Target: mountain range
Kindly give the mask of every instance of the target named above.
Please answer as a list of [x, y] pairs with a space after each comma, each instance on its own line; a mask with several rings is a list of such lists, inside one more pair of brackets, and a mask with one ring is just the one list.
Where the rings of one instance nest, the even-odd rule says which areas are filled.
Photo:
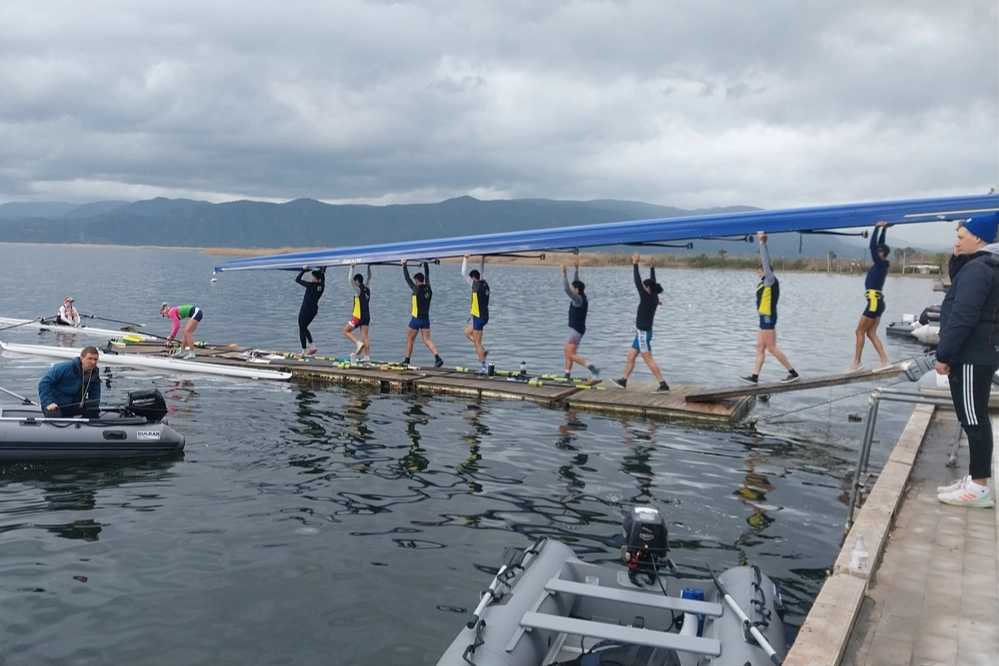
[[[0, 240], [5, 242], [60, 243], [246, 248], [334, 247], [614, 222], [758, 210], [747, 206], [687, 210], [639, 202], [612, 200], [566, 201], [542, 199], [480, 200], [466, 196], [429, 204], [372, 205], [330, 204], [311, 199], [299, 199], [280, 204], [247, 200], [219, 203], [186, 199], [157, 198], [139, 201], [100, 201], [82, 204], [58, 202], [16, 202], [0, 204]], [[863, 257], [866, 241], [859, 238], [818, 235], [779, 234], [770, 241], [772, 256], [824, 257], [831, 251], [842, 257]], [[730, 255], [750, 255], [756, 252], [755, 243], [724, 241], [695, 241], [692, 249], [655, 250], [683, 254], [716, 254], [722, 249]]]

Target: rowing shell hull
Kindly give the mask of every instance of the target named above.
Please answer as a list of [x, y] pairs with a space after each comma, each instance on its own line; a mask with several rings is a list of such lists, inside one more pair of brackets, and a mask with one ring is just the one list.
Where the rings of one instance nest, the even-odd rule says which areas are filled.
[[65, 419], [51, 420], [43, 418], [39, 407], [0, 406], [0, 462], [67, 460], [88, 460], [170, 456], [183, 452], [186, 438], [163, 422], [151, 423], [144, 418], [120, 416], [116, 414], [105, 414], [99, 419]]
[[[107, 365], [120, 365], [134, 367], [150, 368], [178, 372], [186, 372], [253, 379], [288, 380], [292, 377], [291, 372], [281, 372], [270, 370], [215, 365], [199, 362], [147, 356], [136, 354], [119, 354], [100, 351], [100, 363]], [[77, 358], [83, 349], [77, 348], [7, 343], [0, 342], [0, 346], [4, 351], [60, 358]]]
[[[124, 331], [120, 330], [105, 329], [87, 326], [76, 327], [64, 326], [30, 320], [0, 317], [0, 327], [18, 327], [26, 329], [34, 329], [96, 336], [108, 338], [121, 336]], [[128, 335], [147, 341], [154, 341], [156, 337], [128, 331]]]

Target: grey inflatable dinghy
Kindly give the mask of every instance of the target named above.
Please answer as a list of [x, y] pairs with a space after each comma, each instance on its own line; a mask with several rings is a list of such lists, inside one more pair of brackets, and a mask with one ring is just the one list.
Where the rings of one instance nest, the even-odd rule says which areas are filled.
[[162, 421], [167, 412], [165, 401], [161, 393], [156, 389], [130, 392], [126, 406], [102, 408], [97, 418], [45, 418], [36, 404], [0, 405], [0, 462], [123, 458], [163, 456], [182, 452], [186, 438]]
[[668, 538], [664, 519], [653, 506], [634, 507], [625, 519], [625, 546], [621, 549], [628, 562], [627, 570], [581, 562], [566, 545], [543, 537], [527, 549], [507, 549], [503, 564], [470, 619], [438, 662], [439, 666], [500, 666], [634, 664], [666, 666], [699, 666], [780, 664], [787, 653], [781, 597], [774, 583], [756, 567], [739, 565], [709, 579], [679, 578], [666, 556]]

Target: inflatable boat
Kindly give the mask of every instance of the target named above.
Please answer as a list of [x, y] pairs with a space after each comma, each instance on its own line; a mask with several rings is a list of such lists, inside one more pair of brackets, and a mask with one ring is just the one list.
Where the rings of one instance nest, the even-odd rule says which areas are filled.
[[0, 405], [0, 462], [23, 461], [72, 460], [125, 458], [163, 456], [182, 452], [186, 438], [161, 421], [167, 413], [164, 397], [157, 389], [130, 392], [128, 403], [121, 407], [102, 407], [95, 418], [48, 418], [43, 416], [37, 404]]
[[542, 537], [528, 549], [506, 549], [503, 564], [469, 620], [439, 661], [437, 666], [517, 666], [615, 664], [637, 664], [667, 666], [703, 666], [780, 664], [787, 653], [781, 596], [773, 582], [755, 566], [739, 566], [707, 579], [680, 578], [666, 555], [668, 538], [664, 519], [654, 507], [634, 507], [625, 519], [623, 555], [628, 567], [616, 568], [579, 561], [567, 545]]

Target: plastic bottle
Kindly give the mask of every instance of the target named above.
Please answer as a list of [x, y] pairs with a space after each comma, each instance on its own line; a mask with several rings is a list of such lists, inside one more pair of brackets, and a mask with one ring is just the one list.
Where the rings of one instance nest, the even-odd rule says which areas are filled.
[[520, 371], [521, 375], [525, 375], [527, 371], [527, 366], [526, 361], [521, 361], [520, 366]]
[[851, 551], [849, 566], [851, 573], [861, 575], [867, 575], [870, 571], [870, 556], [863, 539], [863, 535], [858, 535], [857, 539]]

